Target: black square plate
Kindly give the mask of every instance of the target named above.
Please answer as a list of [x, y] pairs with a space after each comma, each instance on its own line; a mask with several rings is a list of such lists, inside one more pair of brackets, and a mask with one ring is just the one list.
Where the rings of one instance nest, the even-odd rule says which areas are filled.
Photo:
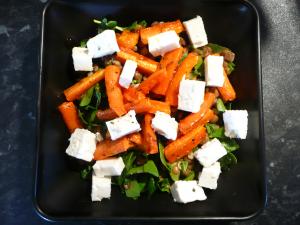
[[[147, 219], [168, 220], [187, 219], [191, 220], [212, 219], [247, 219], [257, 214], [264, 207], [266, 198], [264, 164], [264, 142], [259, 41], [259, 21], [257, 12], [253, 6], [246, 1], [206, 1], [192, 0], [188, 1], [134, 0], [114, 0], [90, 1], [83, 0], [79, 1], [52, 1], [46, 7], [43, 15], [41, 57], [40, 87], [38, 107], [38, 133], [36, 175], [34, 200], [37, 211], [41, 216], [50, 220], [81, 219], [93, 220], [128, 219]], [[169, 194], [155, 194], [151, 199], [143, 198], [136, 201], [128, 199], [122, 195], [117, 187], [113, 187], [111, 200], [106, 199], [99, 203], [92, 203], [90, 196], [91, 183], [81, 179], [78, 172], [67, 159], [65, 155], [69, 135], [57, 110], [57, 106], [64, 101], [62, 94], [63, 90], [74, 83], [76, 77], [72, 67], [71, 50], [74, 45], [78, 45], [80, 40], [96, 35], [96, 25], [92, 23], [93, 18], [100, 18], [107, 17], [125, 25], [129, 24], [136, 20], [144, 19], [149, 22], [158, 21], [169, 21], [177, 19], [186, 20], [194, 17], [199, 14], [204, 21], [209, 41], [228, 47], [236, 53], [236, 69], [231, 78], [233, 85], [236, 89], [238, 99], [233, 107], [239, 109], [247, 109], [249, 113], [249, 127], [247, 139], [239, 142], [241, 147], [237, 153], [238, 163], [231, 171], [222, 173], [219, 180], [218, 190], [205, 192], [209, 196], [206, 201], [187, 204], [175, 204]]]

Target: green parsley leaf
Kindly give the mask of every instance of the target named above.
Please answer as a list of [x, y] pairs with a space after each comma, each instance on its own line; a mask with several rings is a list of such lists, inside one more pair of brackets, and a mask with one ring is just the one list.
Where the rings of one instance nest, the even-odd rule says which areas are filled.
[[82, 170], [81, 170], [80, 174], [82, 179], [86, 179], [91, 172], [92, 170], [92, 166], [88, 166], [88, 167]]
[[188, 51], [185, 51], [182, 56], [178, 63], [179, 64], [181, 64], [188, 55]]
[[219, 160], [220, 164], [222, 169], [226, 171], [226, 170], [230, 170], [230, 168], [236, 164], [237, 164], [237, 159], [234, 154], [230, 153], [228, 153]]
[[147, 188], [148, 196], [150, 197], [156, 190], [157, 189], [155, 179], [152, 177], [150, 177], [147, 183], [146, 190]]
[[131, 180], [127, 179], [125, 182], [125, 184], [128, 188], [125, 189], [125, 192], [126, 196], [135, 200], [139, 198], [141, 193], [144, 189], [147, 183], [139, 182], [136, 180]]
[[159, 175], [158, 169], [157, 168], [155, 164], [152, 160], [148, 160], [144, 165], [136, 167], [134, 167], [130, 169], [129, 170], [127, 174], [128, 175], [138, 174], [143, 173], [148, 173], [156, 177], [160, 176]]
[[239, 145], [234, 139], [226, 138], [224, 139], [222, 139], [221, 142], [224, 147], [227, 151], [229, 153], [234, 151], [238, 149], [239, 149]]
[[80, 47], [85, 48], [87, 45], [87, 40], [82, 40], [80, 43]]
[[158, 144], [159, 153], [160, 157], [160, 160], [165, 167], [166, 169], [170, 171], [171, 169], [171, 168], [170, 164], [166, 161], [164, 153], [164, 147], [160, 141]]
[[123, 157], [122, 158], [125, 165], [125, 168], [127, 171], [130, 170], [136, 158], [136, 156], [133, 151], [128, 152], [127, 154], [123, 155]]
[[166, 192], [170, 193], [170, 182], [168, 178], [161, 178], [158, 182], [157, 187], [158, 185], [159, 190], [162, 192]]
[[218, 112], [225, 112], [226, 110], [226, 108], [221, 98], [218, 98], [216, 102], [216, 104]]
[[235, 68], [235, 64], [232, 62], [227, 62], [228, 70], [228, 75], [232, 73], [233, 72]]
[[194, 67], [192, 71], [192, 75], [195, 77], [203, 77], [204, 75], [204, 65], [202, 57], [199, 54], [198, 59], [198, 61], [196, 65]]
[[90, 87], [92, 88], [88, 89], [82, 97], [79, 104], [81, 107], [89, 105], [91, 101], [94, 91], [94, 87]]
[[205, 126], [209, 137], [210, 139], [215, 138], [223, 138], [225, 137], [224, 133], [224, 129], [223, 127], [219, 127], [218, 125], [210, 123], [207, 123]]

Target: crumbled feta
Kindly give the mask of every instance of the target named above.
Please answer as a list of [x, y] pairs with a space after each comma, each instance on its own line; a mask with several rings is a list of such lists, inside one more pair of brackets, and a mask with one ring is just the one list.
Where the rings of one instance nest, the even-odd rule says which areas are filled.
[[211, 189], [216, 189], [217, 187], [217, 183], [221, 170], [220, 164], [221, 163], [217, 162], [215, 163], [209, 167], [203, 167], [202, 172], [199, 173], [199, 182], [198, 184], [202, 187], [208, 188]]
[[190, 20], [183, 22], [183, 24], [186, 30], [190, 40], [193, 45], [194, 49], [195, 48], [201, 47], [208, 44], [207, 36], [205, 30], [202, 18], [200, 16], [196, 16], [196, 17]]
[[247, 110], [226, 110], [223, 114], [223, 118], [225, 130], [225, 136], [232, 138], [236, 138], [245, 139], [247, 135], [248, 119], [248, 114]]
[[80, 159], [87, 161], [91, 161], [93, 159], [93, 155], [96, 149], [96, 135], [88, 130], [84, 129], [77, 128], [72, 134], [69, 140], [69, 145], [66, 150], [66, 153], [71, 156]]
[[125, 166], [125, 165], [121, 156], [117, 158], [100, 160], [97, 160], [95, 164], [93, 166], [94, 173], [99, 177], [110, 176], [120, 176]]
[[133, 133], [137, 132], [141, 130], [141, 128], [136, 118], [136, 114], [134, 110], [130, 110], [128, 113], [123, 116], [110, 121], [107, 121], [106, 123], [110, 136], [112, 140], [115, 140], [119, 138], [127, 135]]
[[199, 111], [200, 107], [203, 102], [204, 98], [205, 86], [205, 82], [201, 81], [193, 80], [188, 80], [182, 79], [180, 85], [179, 89], [178, 102], [178, 109], [186, 111], [195, 113]]
[[223, 63], [224, 59], [223, 56], [218, 56], [210, 55], [206, 57], [204, 62], [205, 70], [205, 77], [206, 85], [209, 86], [222, 87], [224, 83], [225, 80], [223, 70]]
[[97, 58], [112, 54], [120, 51], [119, 47], [117, 43], [115, 31], [113, 30], [106, 30], [92, 38], [87, 41], [87, 46], [89, 53], [89, 55], [93, 58]]
[[130, 85], [132, 81], [137, 67], [137, 63], [134, 61], [130, 60], [126, 60], [125, 64], [124, 64], [119, 80], [120, 87], [121, 86], [125, 88], [129, 88]]
[[74, 69], [76, 71], [92, 71], [93, 69], [93, 65], [92, 58], [88, 53], [88, 49], [86, 48], [78, 47], [74, 47], [72, 50], [72, 54]]
[[199, 201], [206, 200], [207, 197], [206, 196], [203, 189], [197, 183], [197, 181], [183, 181], [179, 180], [181, 181], [175, 181], [171, 187], [171, 193], [175, 202], [182, 203], [187, 203], [199, 200]]
[[168, 139], [175, 140], [176, 140], [177, 136], [178, 129], [178, 125], [177, 121], [168, 114], [158, 111], [155, 113], [155, 117], [152, 119], [152, 123], [151, 125], [154, 130], [155, 131], [161, 135], [162, 135]]
[[156, 57], [157, 56], [162, 55], [162, 56], [166, 53], [180, 47], [179, 39], [180, 41], [180, 39], [176, 32], [172, 30], [173, 31], [168, 31], [160, 33], [156, 35], [152, 36], [148, 38], [148, 45], [149, 51], [152, 55]]
[[104, 198], [110, 198], [111, 194], [111, 178], [109, 177], [99, 177], [93, 174], [92, 179], [92, 191], [91, 195], [92, 201], [100, 201]]
[[194, 155], [197, 160], [205, 167], [209, 167], [210, 166], [225, 155], [228, 153], [221, 143], [217, 138], [212, 139], [214, 140], [209, 141], [203, 145], [202, 144], [201, 148], [194, 152]]

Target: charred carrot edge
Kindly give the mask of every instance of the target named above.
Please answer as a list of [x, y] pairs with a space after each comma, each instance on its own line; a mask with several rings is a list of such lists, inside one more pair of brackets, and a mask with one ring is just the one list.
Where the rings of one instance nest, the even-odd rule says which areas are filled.
[[206, 138], [206, 130], [203, 126], [199, 126], [194, 129], [190, 132], [181, 137], [167, 145], [164, 150], [164, 153], [167, 160], [171, 163], [172, 163], [183, 157], [187, 155], [198, 145]]
[[161, 23], [159, 23], [150, 27], [145, 28], [140, 30], [140, 32], [141, 42], [144, 44], [148, 44], [148, 38], [150, 37], [166, 31], [173, 30], [177, 33], [181, 33], [184, 29], [184, 28], [180, 20], [177, 20], [175, 21]]
[[173, 78], [174, 73], [179, 61], [181, 58], [183, 54], [183, 50], [185, 50], [181, 47], [167, 53], [163, 56], [161, 61], [160, 64], [162, 68], [166, 68], [167, 72], [165, 79], [160, 81], [160, 83], [153, 88], [152, 92], [159, 95], [165, 95], [168, 88]]
[[236, 97], [236, 93], [225, 71], [225, 69], [223, 72], [225, 80], [224, 81], [223, 87], [218, 87], [218, 90], [220, 94], [222, 99], [226, 102], [227, 101], [233, 101]]
[[183, 134], [187, 133], [191, 128], [194, 124], [198, 122], [212, 106], [214, 103], [216, 98], [215, 94], [210, 92], [206, 92], [204, 96], [204, 102], [201, 104], [199, 112], [190, 114], [179, 122], [179, 131]]
[[139, 38], [139, 33], [137, 32], [131, 32], [127, 30], [124, 30], [121, 34], [117, 36], [117, 42], [120, 47], [129, 48], [127, 49], [132, 49], [137, 45]]
[[126, 151], [131, 147], [134, 145], [129, 141], [128, 137], [123, 137], [114, 141], [107, 139], [103, 141], [97, 143], [95, 152], [94, 153], [94, 160], [98, 160], [105, 159], [109, 157], [113, 156]]
[[58, 108], [68, 129], [69, 129], [70, 133], [74, 133], [72, 132], [77, 128], [81, 128], [83, 127], [78, 115], [77, 109], [73, 102], [63, 102]]
[[193, 53], [189, 53], [188, 55], [179, 66], [169, 87], [166, 93], [166, 102], [168, 102], [173, 106], [177, 106], [178, 104], [178, 98], [179, 86], [182, 79], [184, 75], [188, 75], [196, 64], [197, 64], [198, 60], [198, 56], [197, 54], [192, 52]]
[[123, 63], [125, 63], [126, 60], [132, 60], [136, 62], [137, 62], [138, 68], [137, 68], [140, 72], [146, 74], [144, 75], [149, 75], [153, 73], [157, 70], [158, 66], [159, 63], [155, 61], [137, 53], [130, 49], [126, 48], [121, 48], [121, 51], [117, 52], [116, 59], [117, 59]]
[[154, 116], [151, 114], [145, 114], [144, 121], [142, 127], [142, 131], [143, 139], [145, 143], [146, 148], [146, 152], [149, 154], [156, 154], [158, 151], [157, 138], [154, 131], [151, 126], [151, 122]]
[[67, 100], [69, 101], [73, 101], [80, 98], [87, 90], [103, 79], [104, 79], [104, 70], [98, 70], [98, 71], [89, 76], [86, 77], [82, 79], [81, 80], [65, 90], [64, 89], [64, 94]]
[[123, 98], [121, 88], [119, 85], [119, 79], [121, 70], [118, 66], [112, 65], [105, 67], [105, 79], [106, 91], [108, 98], [109, 105], [112, 110], [115, 111], [118, 116], [122, 116], [122, 115], [126, 114], [126, 110], [124, 106]]
[[152, 74], [145, 80], [139, 85], [137, 89], [143, 93], [143, 94], [147, 94], [158, 84], [164, 80], [165, 80], [166, 76], [167, 76], [167, 72], [165, 68], [158, 70]]

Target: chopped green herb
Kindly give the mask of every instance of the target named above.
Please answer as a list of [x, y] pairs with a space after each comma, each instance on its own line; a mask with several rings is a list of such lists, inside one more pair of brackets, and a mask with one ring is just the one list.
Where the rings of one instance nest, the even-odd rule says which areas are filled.
[[227, 151], [229, 153], [234, 151], [240, 148], [239, 147], [239, 146], [237, 142], [233, 139], [227, 138], [225, 138], [221, 140], [221, 142], [224, 147]]
[[126, 196], [135, 200], [139, 198], [141, 193], [144, 189], [147, 183], [139, 182], [136, 180], [131, 180], [127, 179], [125, 182], [124, 186], [126, 186], [125, 191]]
[[230, 153], [228, 153], [219, 160], [220, 162], [221, 168], [226, 171], [228, 170], [237, 163], [237, 159], [234, 154]]
[[221, 53], [223, 50], [228, 49], [224, 47], [216, 44], [210, 43], [209, 42], [206, 46], [211, 48], [214, 54], [215, 53]]
[[108, 21], [107, 18], [103, 18], [102, 20], [98, 20], [94, 19], [93, 22], [99, 25], [98, 29], [98, 33], [100, 33], [105, 30], [109, 29], [120, 30], [118, 31], [123, 31], [123, 28], [118, 26], [117, 21]]
[[216, 104], [218, 112], [225, 112], [226, 110], [226, 108], [222, 100], [223, 99], [218, 98], [216, 102]]
[[166, 192], [170, 193], [170, 182], [168, 178], [161, 178], [158, 182], [157, 187], [158, 185], [159, 190], [162, 192]]
[[179, 64], [181, 64], [188, 55], [188, 51], [185, 51], [182, 56], [178, 63]]
[[147, 26], [147, 22], [145, 20], [141, 20], [143, 21], [137, 22], [138, 21], [133, 22], [130, 26], [122, 28], [125, 30], [125, 29], [130, 31], [134, 30], [134, 31], [145, 27]]
[[88, 167], [82, 170], [81, 170], [80, 174], [82, 179], [86, 179], [91, 172], [92, 170], [92, 166], [88, 166]]
[[80, 47], [85, 48], [87, 45], [87, 40], [82, 40], [80, 43]]
[[81, 107], [89, 105], [91, 101], [94, 91], [94, 86], [92, 87], [86, 91], [84, 95], [83, 95], [79, 104]]
[[189, 164], [187, 160], [181, 160], [179, 163], [180, 170], [183, 172], [185, 172], [187, 169]]
[[157, 189], [155, 179], [152, 177], [150, 177], [147, 183], [146, 190], [147, 188], [148, 196], [150, 197], [156, 190]]
[[185, 178], [184, 180], [187, 181], [193, 180], [195, 177], [195, 172], [193, 171], [191, 171]]
[[171, 169], [170, 165], [166, 160], [164, 154], [164, 145], [163, 147], [162, 143], [159, 142], [158, 144], [160, 159], [162, 163], [165, 167], [167, 169], [170, 171]]
[[158, 170], [155, 164], [152, 160], [148, 160], [144, 165], [136, 167], [131, 168], [128, 172], [127, 174], [130, 175], [142, 173], [147, 173], [152, 175], [156, 177], [160, 176], [159, 175]]
[[215, 138], [221, 138], [225, 137], [224, 132], [224, 128], [219, 126], [215, 124], [209, 123], [208, 122], [205, 126], [209, 137], [210, 139]]
[[230, 74], [234, 71], [235, 67], [235, 64], [232, 62], [227, 62], [228, 70], [228, 74]]

